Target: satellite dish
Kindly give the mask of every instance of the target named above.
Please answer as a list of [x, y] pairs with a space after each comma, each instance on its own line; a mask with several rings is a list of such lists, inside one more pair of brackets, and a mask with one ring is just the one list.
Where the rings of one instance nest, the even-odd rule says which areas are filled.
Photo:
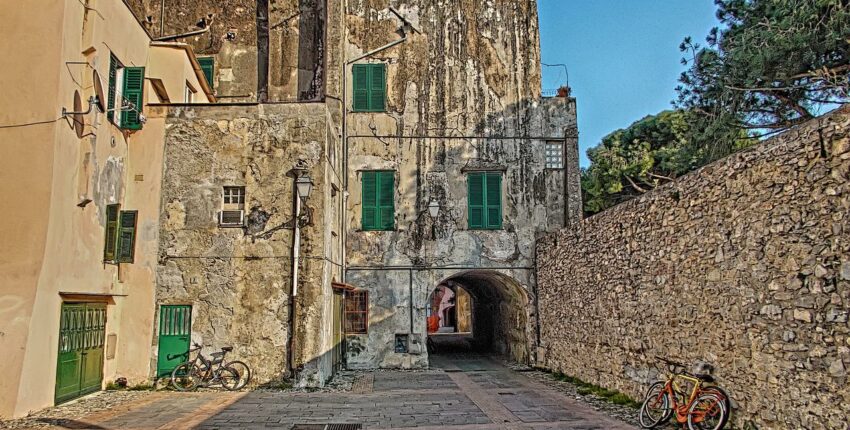
[[74, 111], [72, 116], [73, 126], [74, 129], [78, 138], [82, 138], [84, 129], [84, 119], [82, 111], [82, 100], [79, 91], [75, 91], [74, 96]]
[[106, 112], [106, 100], [104, 97], [102, 82], [97, 71], [98, 70], [93, 70], [93, 83], [96, 100], [95, 101], [96, 105], [100, 112]]

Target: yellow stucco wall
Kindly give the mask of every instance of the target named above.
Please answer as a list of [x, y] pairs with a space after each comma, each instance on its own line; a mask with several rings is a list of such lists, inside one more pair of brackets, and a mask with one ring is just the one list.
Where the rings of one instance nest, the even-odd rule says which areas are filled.
[[[69, 292], [78, 295], [109, 295], [106, 335], [116, 334], [115, 357], [104, 361], [104, 383], [122, 375], [135, 384], [149, 377], [153, 329], [155, 273], [164, 127], [162, 108], [146, 109], [147, 122], [142, 130], [130, 133], [108, 122], [106, 114], [95, 111], [84, 117], [86, 137], [79, 138], [61, 115], [63, 107], [72, 110], [75, 90], [80, 93], [85, 111], [88, 97], [93, 96], [92, 69], [99, 72], [106, 92], [111, 52], [126, 66], [146, 66], [146, 78], [159, 78], [170, 88], [180, 88], [171, 99], [180, 103], [187, 80], [199, 89], [195, 102], [207, 102], [189, 55], [184, 49], [156, 47], [123, 2], [100, 0], [33, 2], [0, 0], [0, 27], [22, 37], [0, 39], [0, 56], [22, 60], [6, 63], [0, 73], [5, 95], [0, 100], [0, 157], [6, 164], [0, 171], [0, 209], [5, 214], [0, 230], [0, 348], [4, 351], [6, 376], [0, 379], [0, 417], [18, 416], [54, 404], [60, 309]], [[135, 263], [118, 266], [103, 263], [105, 207], [116, 202], [124, 209], [139, 211]], [[146, 81], [144, 99], [157, 102], [149, 80]], [[85, 199], [92, 201], [83, 207], [76, 206]]]
[[[26, 3], [4, 0], [0, 4], [0, 26], [13, 34], [28, 35], [28, 37], [0, 38], [0, 52], [7, 58], [15, 58], [19, 52], [41, 52], [25, 64], [20, 62], [6, 62], [2, 76], [4, 96], [0, 98], [0, 157], [6, 163], [0, 171], [0, 188], [6, 198], [0, 200], [0, 210], [5, 214], [0, 225], [0, 319], [0, 349], [5, 350], [7, 378], [0, 378], [0, 416], [9, 416], [12, 412], [20, 381], [16, 376], [20, 374], [39, 274], [45, 250], [52, 178], [53, 150], [51, 143], [60, 124], [52, 121], [60, 114], [54, 107], [58, 105], [58, 74], [47, 70], [55, 69], [60, 57], [59, 47], [51, 42], [56, 37], [42, 29], [61, 27], [64, 5], [57, 2], [42, 5], [40, 15], [32, 14]], [[35, 122], [44, 123], [30, 126], [10, 127]], [[40, 103], [28, 102], [39, 99]], [[40, 85], [31, 85], [36, 80]]]
[[[194, 67], [200, 67], [197, 63], [189, 60], [188, 55], [193, 50], [188, 45], [181, 43], [154, 43], [150, 51], [150, 57], [148, 69], [146, 72], [149, 76], [161, 79], [171, 103], [186, 103], [185, 96], [185, 88], [188, 83], [196, 92], [192, 103], [208, 103], [212, 101], [205, 92]], [[152, 92], [148, 99], [149, 103], [157, 102], [156, 96]]]

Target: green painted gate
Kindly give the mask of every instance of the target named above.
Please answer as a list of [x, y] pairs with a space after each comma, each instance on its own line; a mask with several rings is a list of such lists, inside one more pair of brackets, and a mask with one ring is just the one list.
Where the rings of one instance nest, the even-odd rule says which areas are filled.
[[334, 288], [333, 295], [333, 305], [332, 309], [333, 313], [333, 339], [332, 360], [332, 364], [334, 372], [342, 368], [344, 361], [344, 340], [342, 324], [344, 296], [342, 291]]
[[106, 312], [106, 305], [101, 303], [63, 303], [61, 310], [59, 340], [59, 348], [56, 378], [55, 401], [58, 404], [101, 389], [103, 370]]
[[188, 360], [188, 353], [191, 337], [191, 306], [185, 305], [167, 305], [160, 308], [160, 316], [158, 349], [157, 372], [157, 377], [169, 376], [175, 367], [181, 363]]

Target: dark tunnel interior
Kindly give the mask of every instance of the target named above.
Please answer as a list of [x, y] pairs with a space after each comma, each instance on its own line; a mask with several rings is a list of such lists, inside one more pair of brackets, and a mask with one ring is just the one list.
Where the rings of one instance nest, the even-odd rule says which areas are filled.
[[[476, 270], [457, 275], [447, 279], [436, 286], [431, 296], [433, 298], [439, 287], [449, 288], [456, 292], [455, 297], [462, 299], [464, 289], [470, 298], [471, 330], [460, 330], [437, 332], [433, 330], [437, 326], [429, 327], [428, 347], [429, 353], [437, 355], [463, 353], [467, 352], [497, 355], [518, 363], [527, 363], [529, 356], [527, 337], [528, 297], [518, 283], [507, 275], [491, 271]], [[449, 323], [455, 325], [464, 318], [462, 306], [458, 306], [458, 310], [452, 313], [444, 312], [439, 317], [450, 319]], [[435, 314], [436, 309], [430, 313]]]

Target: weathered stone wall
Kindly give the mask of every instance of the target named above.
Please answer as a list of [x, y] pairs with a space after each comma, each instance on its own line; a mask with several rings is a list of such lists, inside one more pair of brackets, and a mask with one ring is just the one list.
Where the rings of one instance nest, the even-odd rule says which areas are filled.
[[538, 282], [545, 359], [539, 365], [640, 398], [649, 382], [659, 377], [662, 368], [655, 355], [687, 363], [705, 361], [715, 366], [720, 385], [728, 389], [737, 404], [736, 425], [750, 421], [760, 428], [846, 429], [850, 400], [846, 366], [850, 365], [850, 330], [847, 311], [850, 306], [850, 137], [850, 109], [845, 108], [703, 168], [649, 194], [620, 205], [584, 221], [579, 228], [550, 235], [537, 244]]
[[[505, 287], [506, 282], [481, 282], [481, 289], [507, 290], [480, 295], [481, 310], [493, 303], [487, 297], [515, 297], [523, 318], [510, 317], [517, 309], [505, 309], [493, 323], [498, 333], [510, 333], [517, 322], [534, 321], [534, 279], [529, 267], [533, 266], [533, 244], [538, 234], [565, 226], [564, 170], [545, 170], [544, 151], [546, 138], [563, 140], [576, 126], [574, 98], [541, 99], [539, 37], [536, 1], [519, 1], [359, 0], [347, 2], [345, 56], [351, 60], [398, 40], [402, 21], [388, 9], [391, 5], [420, 32], [407, 31], [408, 40], [362, 59], [357, 63], [384, 63], [387, 68], [387, 113], [349, 113], [346, 119], [349, 149], [347, 223], [348, 284], [371, 291], [373, 320], [369, 334], [349, 337], [349, 365], [355, 367], [426, 366], [427, 356], [394, 353], [391, 340], [398, 333], [411, 333], [424, 337], [426, 299], [437, 285], [462, 271], [455, 268], [500, 268], [523, 293]], [[503, 171], [504, 230], [474, 231], [467, 229], [467, 172], [484, 169]], [[364, 170], [392, 170], [396, 172], [396, 230], [387, 232], [361, 231], [361, 177]], [[533, 329], [528, 330], [510, 337], [514, 345], [497, 348], [525, 362]], [[439, 217], [431, 220], [427, 207], [432, 198], [441, 205]], [[417, 268], [411, 275], [404, 267]]]
[[[286, 369], [289, 331], [294, 199], [294, 180], [290, 170], [303, 162], [315, 185], [304, 211], [311, 214], [309, 224], [301, 229], [300, 283], [296, 304], [294, 362], [304, 384], [319, 385], [330, 376], [331, 324], [331, 282], [342, 278], [339, 266], [341, 226], [341, 194], [332, 191], [332, 183], [338, 189], [339, 160], [329, 150], [340, 143], [329, 127], [329, 112], [325, 104], [266, 105], [189, 107], [171, 107], [167, 121], [161, 241], [156, 304], [193, 304], [193, 339], [213, 348], [229, 345], [235, 346], [234, 354], [253, 367], [259, 384], [282, 377]], [[222, 204], [222, 186], [246, 186], [246, 228], [219, 228], [217, 217]]]
[[[169, 36], [188, 33], [199, 30], [198, 24], [203, 19], [210, 30], [202, 34], [178, 39], [191, 45], [199, 56], [215, 56], [214, 83], [218, 97], [224, 101], [258, 101], [258, 60], [266, 57], [268, 64], [268, 101], [309, 101], [323, 99], [326, 76], [325, 53], [327, 14], [336, 12], [341, 7], [335, 4], [329, 11], [325, 0], [269, 0], [266, 19], [258, 19], [258, 0], [131, 0], [126, 0], [138, 18], [154, 37]], [[268, 33], [268, 51], [263, 45], [261, 39], [264, 32]], [[262, 22], [264, 30], [260, 32], [258, 22]]]

